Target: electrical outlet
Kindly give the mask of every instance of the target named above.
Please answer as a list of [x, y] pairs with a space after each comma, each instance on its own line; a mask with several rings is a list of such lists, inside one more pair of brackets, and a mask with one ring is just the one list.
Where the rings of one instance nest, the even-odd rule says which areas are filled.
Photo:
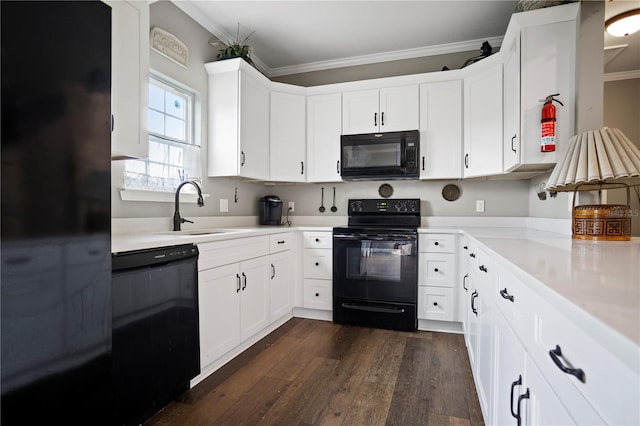
[[485, 210], [485, 201], [483, 200], [476, 200], [476, 212], [484, 212]]
[[230, 211], [229, 210], [228, 199], [220, 199], [220, 211], [221, 213]]
[[295, 203], [293, 201], [289, 201], [288, 204], [289, 213], [290, 212], [295, 212]]

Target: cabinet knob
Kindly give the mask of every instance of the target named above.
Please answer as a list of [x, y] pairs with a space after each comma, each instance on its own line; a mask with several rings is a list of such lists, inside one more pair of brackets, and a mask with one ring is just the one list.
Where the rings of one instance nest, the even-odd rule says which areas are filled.
[[319, 238], [316, 238], [315, 241], [319, 243], [320, 242]]
[[319, 266], [319, 262], [315, 262], [315, 266]]
[[315, 293], [315, 296], [318, 297], [319, 297], [319, 293]]
[[434, 269], [435, 272], [439, 272], [439, 269], [437, 268]]
[[438, 303], [436, 302], [433, 303], [434, 306], [438, 306]]
[[440, 245], [439, 244], [439, 242], [437, 241], [433, 244], [436, 246]]

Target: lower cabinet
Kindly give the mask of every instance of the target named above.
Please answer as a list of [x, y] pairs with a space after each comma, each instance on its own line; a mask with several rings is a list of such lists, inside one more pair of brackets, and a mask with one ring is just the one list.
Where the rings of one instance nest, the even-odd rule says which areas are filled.
[[271, 254], [269, 258], [270, 264], [270, 273], [269, 277], [270, 281], [270, 308], [269, 317], [271, 323], [286, 315], [290, 315], [293, 307], [293, 299], [292, 295], [293, 285], [293, 271], [294, 261], [291, 251], [287, 250], [279, 253]]
[[332, 290], [333, 268], [332, 232], [304, 232], [303, 237], [304, 242], [303, 265], [304, 282], [303, 297], [303, 307], [309, 309], [332, 310], [333, 304]]
[[201, 370], [205, 376], [215, 370], [211, 365], [223, 357], [227, 360], [234, 355], [234, 349], [239, 352], [243, 349], [242, 344], [256, 340], [264, 335], [270, 330], [269, 326], [292, 315], [293, 301], [293, 259], [290, 232], [265, 236], [251, 237], [199, 244], [200, 257], [198, 263]]
[[201, 365], [207, 365], [236, 346], [242, 341], [269, 325], [269, 298], [268, 267], [267, 257], [263, 256], [237, 263], [201, 271], [199, 277]]
[[455, 285], [457, 272], [456, 267], [456, 254], [455, 235], [449, 234], [424, 233], [419, 235], [418, 294], [418, 310], [417, 315], [419, 320], [454, 321], [456, 314], [456, 298]]

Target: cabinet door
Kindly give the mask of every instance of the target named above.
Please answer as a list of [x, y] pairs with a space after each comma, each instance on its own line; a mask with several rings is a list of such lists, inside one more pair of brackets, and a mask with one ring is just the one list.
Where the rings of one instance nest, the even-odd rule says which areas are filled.
[[388, 132], [410, 130], [415, 130], [419, 128], [419, 87], [416, 85], [403, 86], [379, 89], [379, 115], [378, 120], [380, 132]]
[[268, 258], [265, 256], [241, 262], [240, 266], [241, 286], [240, 332], [241, 340], [244, 340], [266, 327], [269, 322], [269, 288], [268, 275], [269, 271]]
[[113, 116], [112, 147], [112, 155], [113, 159], [132, 158], [146, 158], [148, 154], [147, 121], [148, 97], [149, 43], [149, 3], [140, 1], [105, 0], [112, 9], [112, 92], [111, 96]]
[[[527, 355], [525, 369], [524, 392], [528, 392], [529, 398], [522, 399], [520, 406], [520, 410], [524, 425], [572, 425], [576, 423], [566, 410], [561, 401], [551, 388], [529, 356]], [[514, 395], [514, 406], [518, 403]]]
[[267, 86], [256, 78], [241, 70], [240, 75], [240, 123], [240, 151], [239, 155], [240, 169], [240, 175], [247, 178], [266, 180], [269, 176], [269, 90]]
[[341, 94], [316, 95], [307, 97], [307, 182], [324, 182], [341, 181], [340, 170], [340, 137], [342, 130], [342, 102]]
[[306, 101], [304, 96], [293, 94], [277, 92], [271, 92], [270, 124], [270, 181], [305, 182], [306, 132]]
[[504, 111], [503, 156], [503, 167], [504, 171], [509, 171], [521, 163], [520, 136], [520, 38], [518, 35], [509, 46], [505, 46], [503, 51], [506, 55], [504, 66]]
[[478, 394], [481, 405], [483, 411], [484, 419], [487, 424], [494, 424], [491, 409], [494, 398], [493, 393], [494, 358], [495, 310], [489, 290], [486, 286], [480, 285], [478, 291], [480, 294], [476, 301], [479, 313], [478, 345], [477, 356], [478, 374], [477, 378], [478, 388]]
[[494, 423], [501, 425], [517, 425], [517, 420], [513, 413], [517, 414], [517, 404], [518, 396], [525, 393], [524, 381], [523, 383], [526, 353], [524, 349], [511, 329], [504, 318], [500, 315], [496, 315], [496, 328], [495, 341], [496, 353], [495, 390]]
[[379, 98], [379, 90], [376, 89], [362, 91], [346, 92], [342, 95], [343, 108], [342, 111], [342, 126], [343, 134], [356, 134], [378, 132], [380, 123]]
[[199, 282], [199, 323], [201, 362], [202, 368], [235, 347], [240, 343], [240, 299], [239, 295], [241, 280], [237, 263], [201, 271], [198, 276]]
[[270, 313], [269, 317], [271, 323], [284, 316], [291, 313], [293, 305], [293, 256], [290, 251], [286, 251], [270, 255]]
[[502, 63], [496, 63], [472, 74], [465, 78], [464, 99], [464, 144], [465, 148], [464, 163], [464, 177], [479, 176], [501, 174], [503, 165], [502, 154], [503, 139], [502, 134], [503, 130], [502, 119], [503, 114], [502, 103]]
[[448, 81], [420, 85], [420, 121], [419, 125], [420, 137], [421, 170], [420, 179], [459, 179], [462, 175], [462, 81]]

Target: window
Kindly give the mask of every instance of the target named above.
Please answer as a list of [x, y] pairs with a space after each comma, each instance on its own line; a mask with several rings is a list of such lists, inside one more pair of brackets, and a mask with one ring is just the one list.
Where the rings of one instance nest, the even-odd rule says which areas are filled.
[[194, 125], [195, 93], [189, 89], [173, 83], [153, 73], [149, 82], [148, 123], [149, 147], [148, 159], [125, 161], [125, 189], [148, 190], [152, 191], [173, 192], [182, 181], [189, 180], [199, 180], [201, 176], [200, 146], [196, 142], [194, 136]]

